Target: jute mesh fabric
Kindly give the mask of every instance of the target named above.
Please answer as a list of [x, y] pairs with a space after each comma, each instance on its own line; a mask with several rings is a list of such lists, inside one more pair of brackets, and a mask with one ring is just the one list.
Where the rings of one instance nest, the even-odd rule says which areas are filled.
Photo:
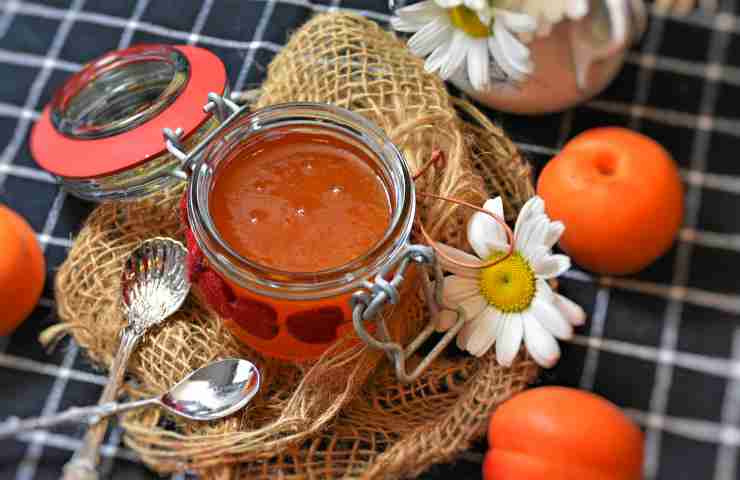
[[[127, 414], [122, 420], [126, 442], [150, 467], [162, 473], [191, 470], [207, 479], [288, 478], [396, 478], [416, 475], [434, 463], [451, 460], [481, 435], [490, 412], [500, 403], [524, 387], [536, 377], [537, 367], [521, 353], [510, 369], [498, 366], [493, 353], [477, 359], [449, 349], [412, 385], [399, 384], [383, 354], [365, 347], [340, 345], [313, 363], [292, 364], [266, 358], [236, 341], [213, 312], [204, 306], [196, 293], [165, 325], [148, 335], [133, 356], [128, 369], [133, 379], [123, 388], [132, 399], [161, 393], [192, 370], [218, 358], [237, 357], [251, 359], [263, 373], [263, 388], [246, 409], [221, 421], [195, 423], [173, 418], [154, 408]], [[317, 16], [299, 30], [272, 63], [256, 107], [291, 101], [329, 102], [361, 113], [382, 127], [403, 152], [413, 173], [419, 170], [437, 148], [446, 154], [446, 166], [431, 169], [417, 181], [417, 190], [446, 195], [480, 204], [490, 195], [502, 195], [508, 212], [515, 213], [533, 193], [529, 169], [505, 134], [469, 104], [451, 99], [440, 79], [424, 72], [422, 61], [409, 54], [403, 43], [370, 21], [343, 13]], [[183, 238], [178, 205], [184, 187], [180, 186], [139, 201], [102, 204], [89, 216], [55, 279], [60, 324], [45, 334], [44, 340], [69, 331], [94, 362], [110, 366], [124, 322], [119, 306], [120, 273], [124, 260], [141, 241], [157, 235]], [[419, 204], [420, 217], [436, 239], [461, 248], [469, 248], [464, 240], [465, 223], [471, 212], [444, 202]], [[405, 288], [400, 304], [385, 312], [393, 337], [406, 342], [428, 319], [417, 283]], [[468, 121], [460, 121], [460, 109]]]

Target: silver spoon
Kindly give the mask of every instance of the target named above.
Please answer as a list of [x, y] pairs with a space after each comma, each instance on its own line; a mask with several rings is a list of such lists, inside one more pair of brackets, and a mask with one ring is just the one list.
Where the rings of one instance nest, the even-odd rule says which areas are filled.
[[[121, 282], [123, 310], [129, 324], [122, 330], [119, 348], [110, 370], [109, 380], [99, 400], [100, 405], [114, 400], [121, 385], [129, 358], [140, 340], [149, 329], [161, 323], [181, 306], [189, 291], [190, 285], [185, 266], [187, 251], [181, 243], [167, 238], [154, 238], [144, 242], [131, 254], [124, 267]], [[103, 420], [90, 427], [84, 438], [81, 446], [64, 468], [63, 480], [98, 480], [97, 468], [98, 454], [107, 426], [107, 420]]]
[[124, 403], [111, 402], [89, 407], [75, 407], [54, 415], [22, 420], [13, 417], [0, 425], [0, 439], [14, 435], [23, 431], [46, 428], [65, 423], [79, 421], [86, 421], [92, 424], [97, 423], [102, 418], [132, 410], [152, 406], [159, 406], [175, 415], [196, 421], [210, 421], [225, 417], [244, 407], [259, 391], [261, 379], [258, 369], [249, 361], [238, 359], [226, 359], [209, 364], [191, 373], [165, 393], [157, 397]]

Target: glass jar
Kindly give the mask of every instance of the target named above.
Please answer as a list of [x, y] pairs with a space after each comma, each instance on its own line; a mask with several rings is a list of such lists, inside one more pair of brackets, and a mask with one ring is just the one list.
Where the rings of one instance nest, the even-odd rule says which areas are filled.
[[179, 168], [180, 162], [166, 150], [162, 142], [162, 129], [173, 125], [182, 128], [182, 139], [192, 146], [217, 125], [210, 112], [203, 111], [203, 103], [210, 92], [226, 93], [226, 74], [224, 65], [213, 53], [201, 48], [189, 46], [140, 45], [123, 50], [110, 52], [87, 64], [58, 90], [34, 127], [30, 141], [32, 154], [41, 167], [56, 176], [63, 188], [74, 195], [87, 200], [127, 200], [149, 194], [179, 181], [171, 172]]
[[[415, 196], [412, 178], [403, 156], [380, 129], [362, 117], [347, 110], [326, 104], [295, 103], [270, 107], [251, 113], [244, 110], [213, 138], [193, 166], [187, 196], [188, 219], [198, 248], [202, 252], [208, 267], [227, 285], [231, 303], [241, 303], [243, 314], [224, 319], [226, 327], [244, 343], [267, 355], [288, 360], [304, 360], [318, 357], [340, 337], [353, 329], [351, 297], [357, 291], [365, 287], [382, 272], [397, 264], [407, 252], [415, 211]], [[390, 222], [382, 238], [365, 253], [342, 266], [318, 272], [292, 272], [280, 271], [258, 263], [239, 254], [223, 239], [215, 225], [209, 206], [210, 196], [220, 169], [230, 161], [245, 143], [255, 146], [277, 129], [306, 133], [330, 134], [364, 151], [381, 180], [389, 196], [391, 208]]]

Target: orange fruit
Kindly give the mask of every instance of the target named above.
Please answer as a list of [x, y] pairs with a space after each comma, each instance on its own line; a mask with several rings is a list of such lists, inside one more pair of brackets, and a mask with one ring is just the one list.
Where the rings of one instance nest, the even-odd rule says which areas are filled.
[[575, 137], [545, 167], [538, 180], [537, 192], [545, 201], [547, 214], [553, 219], [562, 221], [566, 228], [559, 245], [579, 265], [596, 273], [619, 275], [634, 273], [641, 270], [665, 253], [671, 246], [681, 226], [684, 212], [684, 193], [678, 169], [670, 154], [654, 140], [631, 130], [615, 127], [608, 127], [589, 130]]
[[490, 418], [488, 437], [490, 448], [483, 465], [484, 480], [641, 480], [644, 454], [642, 433], [633, 422], [612, 403], [592, 393], [565, 387], [542, 387], [520, 393], [500, 406]]
[[0, 205], [0, 313], [0, 336], [9, 335], [34, 309], [42, 292], [46, 270], [44, 257], [35, 234], [29, 224], [19, 215], [4, 205]]

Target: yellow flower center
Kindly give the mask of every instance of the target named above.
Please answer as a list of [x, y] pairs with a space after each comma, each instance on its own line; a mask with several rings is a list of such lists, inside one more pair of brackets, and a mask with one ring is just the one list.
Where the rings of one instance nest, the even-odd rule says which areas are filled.
[[[516, 252], [508, 258], [495, 265], [481, 270], [480, 283], [481, 292], [488, 302], [502, 312], [509, 313], [518, 313], [528, 309], [534, 297], [536, 289], [536, 278], [533, 270], [525, 258], [520, 253]], [[488, 261], [500, 258], [506, 254], [502, 252], [497, 252], [488, 257]]]
[[448, 10], [448, 13], [452, 24], [457, 28], [463, 31], [472, 37], [479, 38], [488, 37], [490, 34], [489, 28], [481, 22], [477, 14], [469, 8], [461, 5]]

